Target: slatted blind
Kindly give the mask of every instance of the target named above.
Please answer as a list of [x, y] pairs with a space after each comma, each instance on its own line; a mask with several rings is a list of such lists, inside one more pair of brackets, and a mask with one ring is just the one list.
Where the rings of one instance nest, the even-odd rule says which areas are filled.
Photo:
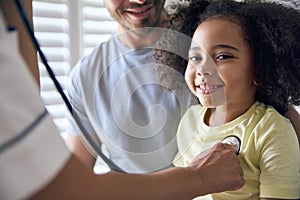
[[117, 24], [111, 17], [104, 6], [104, 5], [102, 0], [83, 0], [82, 11], [82, 23], [83, 27], [82, 28], [83, 32], [82, 37], [83, 35], [83, 50], [84, 50], [83, 54], [85, 55], [91, 52], [94, 47], [98, 44], [102, 42], [107, 40], [111, 35], [111, 34], [116, 32], [117, 30]]
[[[91, 52], [96, 45], [107, 40], [116, 29], [116, 23], [110, 16], [104, 6], [102, 0], [33, 0], [33, 19], [35, 34], [48, 61], [61, 85], [65, 90], [69, 72], [76, 62], [83, 56]], [[52, 81], [49, 77], [44, 65], [39, 61], [40, 78], [41, 88], [41, 96], [45, 103], [47, 109], [54, 119], [54, 122], [62, 134], [66, 130], [67, 122], [66, 115], [67, 109], [64, 104]]]

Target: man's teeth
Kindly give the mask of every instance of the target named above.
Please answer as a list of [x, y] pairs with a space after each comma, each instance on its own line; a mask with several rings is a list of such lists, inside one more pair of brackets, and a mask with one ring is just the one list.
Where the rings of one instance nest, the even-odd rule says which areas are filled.
[[137, 13], [137, 14], [145, 12], [147, 9], [143, 10], [134, 12]]

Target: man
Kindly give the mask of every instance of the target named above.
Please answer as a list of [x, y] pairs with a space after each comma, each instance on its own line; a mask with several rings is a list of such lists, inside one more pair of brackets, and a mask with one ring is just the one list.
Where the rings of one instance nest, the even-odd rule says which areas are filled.
[[[17, 36], [17, 32], [8, 32], [4, 23], [2, 13], [0, 8], [0, 71], [0, 103], [0, 136], [0, 199], [124, 199], [191, 199], [196, 196], [209, 193], [240, 188], [244, 182], [242, 177], [243, 173], [239, 165], [238, 160], [233, 150], [227, 145], [219, 143], [207, 154], [199, 157], [187, 168], [174, 168], [155, 173], [142, 175], [132, 174], [112, 173], [96, 176], [81, 163], [75, 156], [71, 155], [61, 138], [58, 131], [46, 110], [39, 96], [39, 90], [36, 84], [19, 52]], [[1, 0], [0, 5], [5, 11], [7, 19], [15, 10], [9, 5], [11, 1]], [[14, 24], [19, 31], [22, 27], [15, 18], [10, 18]], [[22, 55], [35, 57], [35, 51], [30, 52]], [[31, 71], [36, 71], [35, 67], [30, 66]], [[19, 37], [26, 40], [26, 34]], [[9, 4], [1, 4], [5, 2]]]
[[[171, 91], [158, 79], [157, 72], [161, 66], [155, 64], [152, 58], [154, 45], [164, 31], [163, 23], [167, 16], [164, 6], [165, 0], [105, 0], [104, 4], [110, 14], [118, 23], [117, 33], [107, 41], [97, 46], [91, 54], [83, 58], [71, 72], [71, 81], [68, 91], [72, 105], [74, 117], [81, 122], [87, 131], [92, 137], [100, 140], [106, 147], [111, 160], [126, 172], [143, 173], [155, 171], [170, 167], [177, 150], [176, 139], [175, 135], [180, 118], [189, 106], [197, 102], [186, 86], [183, 77], [178, 72], [177, 75], [182, 83], [175, 91]], [[72, 151], [91, 168], [95, 165], [95, 156], [87, 149], [80, 134], [71, 128], [68, 132], [67, 143]], [[170, 73], [177, 73], [171, 70]]]

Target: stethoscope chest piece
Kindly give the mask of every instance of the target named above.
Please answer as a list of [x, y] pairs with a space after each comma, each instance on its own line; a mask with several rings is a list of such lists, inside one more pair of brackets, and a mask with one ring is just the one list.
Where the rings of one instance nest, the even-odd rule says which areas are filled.
[[240, 138], [234, 135], [230, 135], [226, 137], [221, 141], [222, 143], [231, 145], [234, 149], [236, 153], [236, 155], [238, 155], [240, 151], [241, 142]]

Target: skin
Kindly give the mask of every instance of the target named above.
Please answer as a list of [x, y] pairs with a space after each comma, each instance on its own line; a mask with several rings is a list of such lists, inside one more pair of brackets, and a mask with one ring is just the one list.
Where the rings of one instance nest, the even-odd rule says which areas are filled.
[[121, 34], [119, 38], [123, 44], [130, 48], [134, 48], [151, 45], [154, 42], [159, 38], [161, 33], [157, 29], [149, 28], [145, 29], [145, 27], [161, 27], [162, 20], [165, 16], [165, 12], [163, 10], [165, 0], [105, 0], [104, 3], [106, 8], [110, 14], [118, 23], [117, 34]]
[[158, 26], [161, 20], [161, 14], [163, 9], [164, 1], [162, 0], [105, 0], [104, 3], [106, 8], [110, 14], [119, 24], [118, 29], [118, 33], [120, 33], [132, 29], [147, 27], [154, 27]]
[[286, 116], [291, 122], [296, 132], [298, 138], [298, 142], [300, 146], [300, 122], [299, 124], [300, 119], [300, 115], [294, 107], [290, 105], [288, 108], [288, 110], [285, 114], [285, 118]]
[[[256, 86], [253, 82], [254, 78], [253, 73], [254, 66], [251, 51], [238, 24], [224, 20], [218, 19], [209, 19], [199, 25], [194, 34], [193, 39], [193, 43], [189, 52], [189, 63], [185, 75], [186, 81], [190, 89], [198, 98], [202, 105], [210, 108], [206, 115], [206, 123], [211, 126], [217, 126], [231, 121], [244, 113], [254, 103], [255, 99]], [[270, 198], [259, 198], [262, 200], [272, 199]], [[219, 100], [212, 100], [215, 98]]]

